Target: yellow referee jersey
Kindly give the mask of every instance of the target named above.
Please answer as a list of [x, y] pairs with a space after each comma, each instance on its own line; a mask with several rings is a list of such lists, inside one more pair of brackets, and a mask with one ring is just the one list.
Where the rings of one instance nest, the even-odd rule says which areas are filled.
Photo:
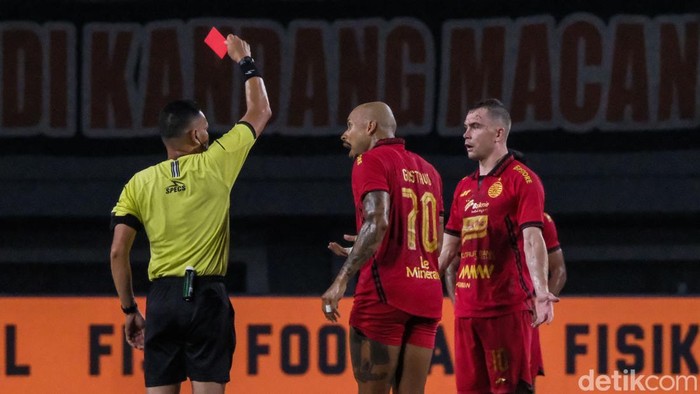
[[198, 275], [225, 275], [228, 263], [230, 231], [229, 224], [230, 192], [246, 158], [255, 141], [255, 133], [248, 123], [237, 123], [231, 130], [212, 143], [206, 152], [182, 156], [176, 160], [167, 160], [136, 173], [125, 186], [112, 213], [116, 223], [124, 223], [135, 228], [143, 226], [149, 239], [151, 256], [148, 269], [149, 280], [167, 276], [183, 276], [186, 266], [193, 266]]

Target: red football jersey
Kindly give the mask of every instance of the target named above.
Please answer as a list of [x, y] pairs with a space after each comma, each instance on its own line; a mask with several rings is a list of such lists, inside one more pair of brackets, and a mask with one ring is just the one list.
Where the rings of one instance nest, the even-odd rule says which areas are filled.
[[554, 222], [550, 215], [544, 212], [544, 226], [542, 232], [547, 251], [549, 253], [555, 252], [561, 248], [556, 227]]
[[361, 267], [355, 293], [356, 302], [368, 297], [383, 302], [412, 315], [433, 318], [441, 318], [443, 294], [438, 270], [439, 242], [438, 236], [439, 216], [443, 214], [442, 179], [433, 166], [416, 154], [406, 150], [404, 139], [394, 138], [379, 140], [375, 147], [356, 158], [352, 173], [352, 187], [356, 210], [356, 219], [358, 233], [363, 223], [363, 199], [369, 191], [387, 191], [390, 197], [389, 227], [377, 252]]
[[480, 177], [477, 172], [462, 179], [456, 187], [449, 219], [445, 232], [461, 237], [460, 262], [456, 275], [456, 294], [455, 313], [457, 317], [491, 317], [529, 308], [528, 303], [533, 288], [523, 249], [523, 229], [530, 226], [543, 227], [544, 191], [539, 177], [530, 169], [508, 154], [485, 176]]

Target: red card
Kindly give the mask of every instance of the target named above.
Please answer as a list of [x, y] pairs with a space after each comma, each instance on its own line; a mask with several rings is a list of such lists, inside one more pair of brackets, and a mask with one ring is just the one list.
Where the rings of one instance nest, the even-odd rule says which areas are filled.
[[227, 47], [225, 43], [225, 38], [214, 26], [210, 31], [204, 41], [221, 59], [226, 55], [227, 51]]

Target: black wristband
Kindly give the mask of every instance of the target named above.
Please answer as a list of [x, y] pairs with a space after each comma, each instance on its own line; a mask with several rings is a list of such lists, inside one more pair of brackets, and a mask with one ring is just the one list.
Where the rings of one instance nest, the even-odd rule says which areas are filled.
[[247, 56], [242, 59], [238, 63], [244, 76], [244, 81], [246, 81], [250, 78], [255, 77], [262, 77], [254, 62], [253, 57]]
[[126, 307], [126, 308], [122, 306], [121, 308], [123, 313], [127, 315], [137, 312], [138, 308], [138, 306], [136, 302], [134, 302], [132, 306]]

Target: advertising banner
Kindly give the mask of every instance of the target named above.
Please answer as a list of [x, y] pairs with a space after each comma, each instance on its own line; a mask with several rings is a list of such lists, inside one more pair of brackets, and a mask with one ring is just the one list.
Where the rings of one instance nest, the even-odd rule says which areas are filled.
[[[556, 307], [554, 323], [540, 329], [546, 376], [537, 379], [537, 393], [622, 392], [652, 391], [682, 393], [698, 393], [700, 298], [564, 298]], [[0, 298], [0, 393], [136, 393], [145, 391], [142, 366], [143, 353], [128, 346], [123, 337], [123, 317], [116, 298], [43, 297], [39, 298]], [[285, 393], [294, 394], [355, 393], [357, 389], [353, 379], [349, 353], [347, 319], [353, 300], [344, 298], [340, 305], [342, 323], [334, 324], [324, 320], [319, 298], [267, 297], [233, 297], [236, 314], [237, 345], [228, 393]], [[449, 301], [445, 300], [443, 321], [439, 328], [426, 393], [455, 393], [454, 373], [453, 315]], [[191, 393], [189, 383], [184, 383], [182, 393]]]
[[460, 137], [467, 107], [486, 97], [498, 97], [510, 108], [515, 130], [522, 131], [562, 129], [580, 133], [595, 131], [643, 131], [687, 129], [700, 125], [698, 68], [700, 33], [698, 14], [646, 15], [618, 14], [608, 18], [585, 12], [572, 12], [562, 17], [546, 14], [516, 17], [462, 18], [428, 21], [418, 17], [314, 19], [294, 19], [285, 24], [275, 19], [194, 18], [190, 20], [156, 18], [148, 22], [61, 22], [7, 21], [0, 25], [0, 138], [44, 135], [63, 138], [81, 135], [94, 139], [157, 136], [158, 111], [170, 100], [191, 96], [204, 106], [213, 131], [226, 132], [246, 108], [240, 76], [227, 58], [221, 60], [203, 41], [213, 25], [225, 33], [238, 34], [250, 41], [256, 58], [263, 71], [274, 115], [268, 132], [288, 136], [336, 136], [344, 127], [348, 113], [360, 102], [384, 100], [392, 107], [403, 135], [426, 135], [436, 130], [439, 137]]

